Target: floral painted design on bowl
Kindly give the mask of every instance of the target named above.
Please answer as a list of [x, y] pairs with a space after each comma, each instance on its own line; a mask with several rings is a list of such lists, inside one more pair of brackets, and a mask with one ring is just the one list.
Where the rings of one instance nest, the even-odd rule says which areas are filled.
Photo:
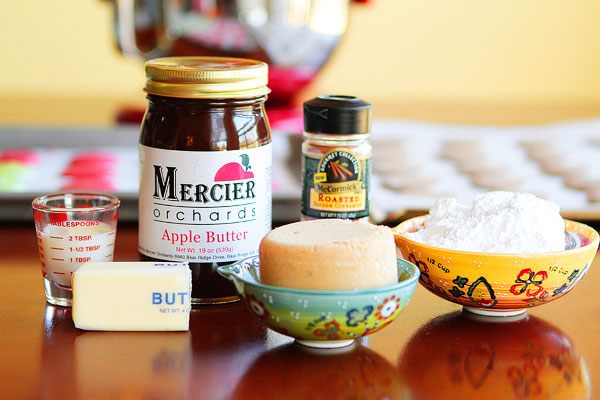
[[392, 286], [370, 289], [350, 291], [327, 291], [294, 289], [260, 284], [260, 263], [257, 255], [226, 266], [219, 267], [218, 273], [234, 282], [240, 296], [254, 316], [266, 326], [278, 332], [295, 338], [302, 344], [314, 347], [339, 347], [349, 345], [357, 338], [379, 331], [396, 319], [401, 312], [408, 304], [418, 282], [419, 270], [414, 264], [402, 259], [397, 260], [399, 282]]
[[425, 215], [404, 221], [394, 229], [397, 246], [405, 258], [418, 266], [421, 272], [420, 283], [433, 293], [447, 300], [463, 305], [467, 310], [484, 315], [515, 315], [525, 312], [527, 308], [540, 305], [557, 299], [572, 290], [585, 275], [589, 268], [598, 248], [599, 234], [589, 226], [573, 221], [565, 220], [565, 251], [535, 254], [499, 254], [459, 251], [440, 248], [413, 241], [403, 234], [423, 227]]

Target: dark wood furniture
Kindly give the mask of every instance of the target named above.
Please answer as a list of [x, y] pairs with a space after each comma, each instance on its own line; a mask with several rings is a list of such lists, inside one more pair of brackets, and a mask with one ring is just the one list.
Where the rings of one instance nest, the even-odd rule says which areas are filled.
[[[27, 225], [3, 225], [0, 230], [0, 398], [67, 399], [71, 398], [92, 399], [200, 399], [387, 398], [443, 398], [473, 398], [526, 398], [550, 394], [558, 398], [600, 398], [600, 260], [596, 258], [588, 274], [574, 291], [557, 301], [530, 310], [526, 319], [508, 323], [480, 322], [461, 315], [459, 306], [440, 299], [419, 286], [409, 306], [392, 325], [360, 341], [354, 348], [326, 353], [302, 349], [287, 338], [266, 329], [253, 318], [242, 303], [220, 306], [197, 307], [192, 311], [189, 332], [91, 332], [74, 329], [69, 308], [51, 306], [45, 303], [33, 224]], [[118, 229], [115, 261], [137, 260], [137, 227], [125, 225]]]

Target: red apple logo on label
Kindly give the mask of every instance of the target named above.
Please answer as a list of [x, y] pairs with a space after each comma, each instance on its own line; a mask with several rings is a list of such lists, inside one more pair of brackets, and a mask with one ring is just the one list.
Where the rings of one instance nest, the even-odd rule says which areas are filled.
[[242, 159], [242, 163], [232, 162], [225, 164], [219, 169], [215, 175], [214, 180], [216, 182], [250, 179], [254, 178], [253, 172], [249, 171], [251, 167], [249, 163], [249, 158], [247, 154], [243, 154], [240, 156]]

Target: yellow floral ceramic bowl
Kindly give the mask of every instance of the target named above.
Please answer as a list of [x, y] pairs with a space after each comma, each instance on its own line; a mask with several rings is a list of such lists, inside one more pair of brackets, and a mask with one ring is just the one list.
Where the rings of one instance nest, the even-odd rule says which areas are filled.
[[393, 285], [378, 288], [348, 291], [327, 291], [294, 289], [267, 285], [260, 283], [260, 264], [258, 255], [229, 265], [218, 267], [218, 273], [231, 280], [252, 314], [264, 325], [280, 333], [293, 337], [301, 344], [311, 347], [327, 348], [344, 347], [352, 344], [355, 339], [378, 331], [393, 322], [409, 302], [418, 282], [419, 270], [415, 265], [402, 259], [397, 259], [399, 282]]
[[500, 254], [459, 251], [429, 246], [409, 239], [404, 234], [421, 228], [425, 220], [425, 215], [404, 221], [394, 229], [396, 243], [404, 258], [417, 265], [421, 272], [420, 283], [433, 293], [445, 299], [462, 305], [466, 310], [483, 315], [516, 315], [526, 312], [527, 308], [540, 305], [557, 299], [572, 290], [587, 272], [597, 251], [599, 240], [598, 232], [586, 225], [565, 219], [565, 251], [536, 254]]

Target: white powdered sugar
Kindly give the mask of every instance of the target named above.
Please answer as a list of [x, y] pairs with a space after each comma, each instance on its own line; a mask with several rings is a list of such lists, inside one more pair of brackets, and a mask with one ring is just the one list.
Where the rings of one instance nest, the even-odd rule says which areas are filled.
[[461, 204], [454, 198], [442, 198], [434, 204], [425, 220], [424, 227], [414, 232], [406, 233], [405, 236], [415, 241], [433, 246], [456, 250], [478, 252], [514, 254], [562, 251], [565, 247], [564, 221], [560, 215], [558, 205], [539, 198], [532, 194], [495, 191], [477, 196], [471, 205]]

